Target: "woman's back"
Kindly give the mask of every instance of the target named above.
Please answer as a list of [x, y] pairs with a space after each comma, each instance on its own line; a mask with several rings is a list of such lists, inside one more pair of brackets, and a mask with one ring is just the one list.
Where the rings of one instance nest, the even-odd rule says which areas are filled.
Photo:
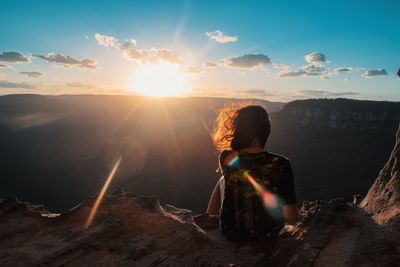
[[221, 152], [219, 162], [223, 177], [216, 185], [211, 196], [207, 211], [211, 215], [220, 214], [220, 229], [228, 238], [236, 240], [244, 240], [260, 238], [277, 234], [282, 227], [285, 221], [292, 224], [297, 220], [296, 202], [292, 170], [289, 160], [285, 157], [264, 151], [271, 129], [270, 120], [267, 112], [262, 106], [246, 106], [239, 109], [228, 106], [221, 110], [216, 122], [216, 126], [213, 136], [214, 143], [217, 149]]
[[265, 151], [258, 153], [250, 153], [224, 150], [220, 156], [220, 166], [222, 171], [224, 186], [221, 194], [223, 197], [220, 214], [220, 229], [229, 238], [235, 240], [244, 240], [258, 238], [262, 238], [277, 234], [282, 227], [284, 223], [282, 215], [282, 205], [293, 205], [296, 201], [294, 192], [293, 175], [289, 160], [282, 156], [270, 153]]

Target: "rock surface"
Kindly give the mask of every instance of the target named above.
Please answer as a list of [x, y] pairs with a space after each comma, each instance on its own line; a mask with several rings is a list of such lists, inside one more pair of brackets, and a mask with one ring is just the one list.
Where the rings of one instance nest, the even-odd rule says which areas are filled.
[[280, 237], [262, 241], [243, 243], [231, 243], [218, 232], [218, 221], [205, 214], [194, 216], [191, 211], [161, 205], [156, 197], [138, 196], [118, 190], [105, 198], [91, 226], [85, 229], [86, 220], [95, 200], [90, 197], [68, 212], [58, 215], [53, 215], [41, 207], [13, 199], [3, 200], [0, 204], [0, 266], [30, 266], [34, 265], [55, 266], [88, 266], [97, 265], [108, 266], [115, 265], [138, 266], [263, 266], [267, 265], [280, 266], [374, 266], [393, 266], [400, 260], [400, 256], [391, 238], [385, 234], [377, 224], [356, 205], [337, 199], [328, 202], [322, 201], [305, 202], [300, 210], [300, 220], [295, 226], [287, 227]]
[[287, 226], [280, 236], [266, 240], [243, 243], [230, 242], [222, 236], [218, 230], [218, 220], [205, 214], [195, 215], [192, 211], [161, 204], [156, 196], [139, 196], [119, 190], [105, 197], [89, 228], [85, 226], [91, 210], [97, 198], [88, 198], [74, 208], [63, 214], [52, 214], [43, 207], [10, 198], [0, 201], [0, 266], [117, 266], [288, 266], [397, 266], [400, 259], [399, 230], [399, 189], [400, 131], [398, 131], [396, 145], [390, 158], [366, 197], [359, 206], [341, 199], [322, 201], [303, 202], [298, 223], [293, 226]]
[[398, 230], [400, 226], [400, 127], [397, 133], [395, 146], [391, 154], [389, 159], [379, 174], [373, 185], [370, 189], [367, 195], [363, 200], [360, 205], [366, 211], [371, 214], [373, 219], [379, 224], [385, 227], [389, 231], [391, 235], [396, 237], [398, 247], [400, 247], [400, 234]]

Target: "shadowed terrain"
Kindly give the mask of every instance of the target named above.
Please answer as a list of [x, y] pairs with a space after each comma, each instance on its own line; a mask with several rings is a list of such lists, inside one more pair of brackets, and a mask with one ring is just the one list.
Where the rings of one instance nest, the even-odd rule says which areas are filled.
[[[174, 98], [156, 99], [140, 97], [122, 96], [67, 95], [63, 96], [10, 95], [0, 97], [0, 168], [1, 172], [0, 187], [0, 197], [4, 198], [12, 196], [34, 203], [42, 203], [52, 211], [62, 211], [76, 204], [88, 195], [93, 195], [100, 191], [109, 172], [118, 157], [122, 156], [121, 165], [110, 186], [110, 191], [119, 188], [138, 194], [157, 194], [162, 203], [169, 203], [198, 212], [204, 210], [213, 186], [219, 177], [216, 172], [218, 155], [211, 141], [210, 133], [219, 110], [225, 104], [242, 100], [211, 98]], [[271, 115], [272, 133], [266, 149], [287, 156], [291, 159], [295, 175], [298, 200], [329, 199], [342, 196], [349, 200], [354, 193], [365, 194], [388, 156], [392, 147], [392, 138], [397, 128], [400, 114], [400, 103], [388, 102], [360, 101], [341, 99], [332, 100], [321, 99], [296, 101], [287, 104], [256, 100], [251, 102], [265, 106]]]
[[242, 243], [228, 241], [218, 230], [218, 219], [204, 214], [197, 215], [192, 211], [160, 203], [156, 196], [141, 196], [119, 190], [105, 197], [91, 224], [87, 224], [88, 217], [95, 205], [95, 197], [89, 197], [72, 209], [64, 213], [56, 214], [49, 212], [42, 206], [34, 205], [11, 198], [0, 201], [0, 264], [7, 266], [29, 266], [34, 265], [57, 266], [96, 265], [108, 266], [121, 265], [148, 266], [290, 266], [395, 266], [400, 259], [398, 228], [400, 225], [398, 207], [400, 202], [399, 169], [400, 128], [398, 129], [396, 144], [389, 159], [359, 207], [356, 202], [350, 203], [340, 198], [327, 201], [304, 201], [299, 212], [299, 220], [294, 226], [286, 226], [279, 236], [267, 240]]

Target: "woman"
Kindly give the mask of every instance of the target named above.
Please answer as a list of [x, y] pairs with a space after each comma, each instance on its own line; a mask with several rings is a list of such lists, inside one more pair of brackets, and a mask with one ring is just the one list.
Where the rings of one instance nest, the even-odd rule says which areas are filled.
[[263, 238], [278, 234], [285, 222], [293, 225], [297, 219], [296, 201], [293, 176], [290, 161], [284, 157], [264, 150], [270, 131], [270, 123], [267, 111], [262, 106], [247, 106], [238, 110], [229, 105], [221, 111], [217, 119], [216, 126], [213, 137], [216, 147], [220, 151], [219, 164], [222, 176], [216, 185], [211, 196], [207, 210], [209, 215], [219, 215], [220, 229], [227, 237], [233, 240], [247, 240]]

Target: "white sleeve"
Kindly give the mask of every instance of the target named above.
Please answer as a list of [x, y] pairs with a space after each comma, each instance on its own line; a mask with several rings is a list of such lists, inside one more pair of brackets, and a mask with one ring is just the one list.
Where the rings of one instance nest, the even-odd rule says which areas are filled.
[[224, 176], [221, 176], [221, 177], [218, 182], [219, 184], [220, 190], [221, 204], [221, 208], [222, 206], [222, 205], [224, 197], [225, 183]]

